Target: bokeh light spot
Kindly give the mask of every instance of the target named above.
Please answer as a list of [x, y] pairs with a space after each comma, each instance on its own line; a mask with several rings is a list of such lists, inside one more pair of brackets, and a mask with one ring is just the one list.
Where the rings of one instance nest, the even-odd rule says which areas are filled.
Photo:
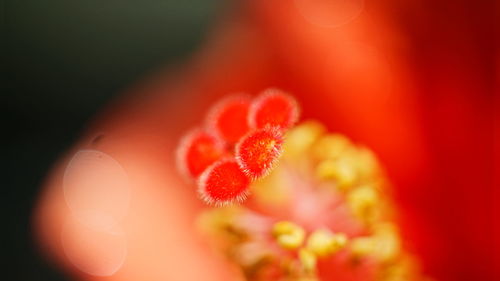
[[85, 221], [80, 220], [81, 216], [72, 214], [67, 217], [61, 233], [61, 241], [64, 252], [69, 261], [78, 269], [88, 274], [96, 276], [110, 276], [116, 273], [122, 266], [127, 255], [127, 249], [126, 236], [117, 223], [110, 217], [103, 214], [100, 219], [98, 213], [92, 213]]
[[[95, 150], [81, 150], [76, 153], [70, 161], [64, 173], [63, 185], [65, 201], [74, 215], [87, 214], [89, 210], [103, 214], [117, 221], [125, 216], [129, 207], [131, 190], [128, 178], [122, 166], [114, 159], [110, 156], [102, 152]], [[81, 220], [87, 220], [90, 216], [82, 216]]]
[[305, 19], [313, 24], [325, 27], [337, 27], [348, 23], [356, 18], [362, 11], [364, 7], [364, 0], [295, 0], [295, 4], [300, 13]]

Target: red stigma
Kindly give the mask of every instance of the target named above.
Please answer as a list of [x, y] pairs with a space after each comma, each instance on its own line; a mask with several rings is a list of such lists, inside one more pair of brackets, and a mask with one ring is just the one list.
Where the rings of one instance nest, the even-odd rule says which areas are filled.
[[276, 126], [282, 129], [287, 129], [293, 126], [297, 122], [299, 114], [299, 108], [295, 99], [280, 90], [274, 89], [270, 89], [263, 92], [252, 104], [249, 111], [249, 117], [248, 121], [251, 126], [255, 128], [262, 128], [267, 125]]
[[221, 100], [209, 111], [203, 129], [194, 131], [184, 137], [178, 149], [178, 165], [185, 174], [194, 179], [198, 178], [198, 190], [202, 198], [208, 203], [219, 205], [243, 201], [246, 197], [251, 182], [268, 174], [274, 167], [283, 151], [284, 134], [297, 121], [299, 109], [295, 99], [281, 91], [272, 89], [266, 91], [255, 99], [245, 95], [236, 95]]
[[213, 107], [208, 116], [208, 127], [213, 130], [213, 132], [230, 144], [234, 144], [235, 143], [248, 132], [249, 128], [247, 121], [247, 117], [250, 104], [250, 98], [244, 95], [238, 95], [240, 96], [235, 96], [222, 100]]
[[275, 163], [279, 158], [283, 150], [283, 136], [278, 127], [266, 127], [262, 129], [259, 129], [247, 135], [237, 144], [236, 151], [236, 156], [238, 163], [243, 171], [250, 177], [254, 179], [264, 176], [270, 172], [274, 167]]
[[199, 179], [198, 190], [201, 198], [210, 204], [221, 205], [225, 205], [234, 202], [238, 202], [242, 201], [246, 198], [250, 182], [250, 178], [243, 172], [233, 158], [230, 158], [217, 161], [203, 172]]
[[199, 130], [195, 130], [184, 137], [179, 147], [178, 154], [178, 164], [182, 170], [192, 177], [197, 177], [210, 165], [220, 158], [225, 153], [222, 143], [214, 136], [204, 131]]

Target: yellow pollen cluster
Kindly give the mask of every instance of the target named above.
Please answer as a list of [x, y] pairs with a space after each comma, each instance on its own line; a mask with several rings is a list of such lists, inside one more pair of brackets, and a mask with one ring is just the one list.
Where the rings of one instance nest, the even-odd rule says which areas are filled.
[[332, 234], [329, 230], [323, 229], [312, 232], [307, 241], [307, 248], [311, 250], [316, 256], [321, 257], [326, 257], [335, 253], [341, 249], [346, 245], [347, 241], [347, 237], [344, 233]]
[[[245, 280], [315, 281], [326, 280], [420, 281], [425, 279], [420, 274], [415, 260], [403, 249], [400, 235], [395, 223], [388, 182], [374, 153], [365, 147], [353, 143], [343, 135], [327, 133], [323, 125], [314, 121], [305, 121], [286, 133], [284, 146], [284, 153], [274, 172], [251, 184], [252, 200], [248, 206], [234, 206], [208, 211], [202, 217], [204, 232], [212, 234], [212, 241], [218, 241], [218, 247], [240, 266]], [[327, 271], [332, 266], [337, 266], [336, 271]], [[368, 266], [371, 270], [361, 270]], [[342, 270], [351, 272], [337, 273]]]
[[299, 247], [303, 244], [305, 236], [305, 231], [299, 226], [293, 223], [286, 221], [281, 221], [274, 224], [273, 227], [272, 232], [276, 240], [279, 245], [286, 249], [295, 249]]

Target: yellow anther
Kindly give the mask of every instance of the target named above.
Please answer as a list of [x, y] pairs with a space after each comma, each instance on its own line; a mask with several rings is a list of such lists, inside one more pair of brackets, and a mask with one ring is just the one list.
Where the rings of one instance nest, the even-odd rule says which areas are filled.
[[329, 159], [321, 161], [316, 168], [316, 174], [318, 178], [325, 180], [335, 180], [338, 188], [344, 190], [348, 188], [354, 184], [357, 178], [356, 171], [350, 162], [350, 161], [340, 159], [336, 160]]
[[299, 252], [299, 259], [302, 266], [305, 272], [310, 273], [314, 272], [316, 268], [317, 259], [314, 253], [308, 249], [302, 248]]
[[371, 222], [375, 218], [376, 212], [375, 208], [377, 204], [378, 200], [378, 195], [376, 191], [373, 187], [367, 186], [362, 186], [352, 191], [348, 194], [347, 199], [348, 204], [352, 211], [357, 217], [366, 222]]
[[375, 249], [375, 242], [373, 238], [371, 237], [360, 237], [351, 240], [350, 249], [353, 256], [358, 257], [363, 257], [374, 253]]
[[401, 246], [401, 242], [395, 226], [389, 223], [384, 223], [376, 226], [374, 232], [375, 232], [376, 250], [376, 255], [379, 260], [384, 261], [390, 261], [397, 257], [400, 252]]
[[394, 262], [391, 262], [385, 269], [382, 273], [380, 280], [387, 281], [413, 280], [422, 280], [429, 281], [434, 280], [427, 277], [423, 278], [422, 276], [419, 276], [419, 271], [418, 264], [409, 256], [404, 256]]
[[328, 159], [335, 159], [339, 157], [351, 144], [349, 140], [345, 136], [338, 134], [329, 134], [322, 137], [316, 142], [314, 146], [313, 153], [316, 158], [321, 160]]
[[319, 257], [325, 257], [333, 254], [345, 246], [347, 241], [347, 237], [342, 233], [334, 234], [327, 230], [321, 229], [313, 232], [309, 237], [307, 241], [307, 249], [311, 250], [313, 253]]
[[286, 249], [295, 249], [299, 247], [303, 244], [305, 236], [305, 232], [303, 228], [293, 223], [286, 221], [281, 221], [274, 224], [272, 231], [273, 235], [280, 246]]
[[304, 152], [308, 151], [312, 145], [327, 129], [320, 123], [316, 121], [310, 120], [304, 122], [292, 129], [288, 132], [286, 137], [286, 141], [284, 145], [284, 158], [292, 159], [303, 158]]
[[[242, 269], [244, 280], [265, 280], [270, 276], [289, 281], [320, 281], [319, 270], [333, 259], [339, 266], [330, 274], [332, 279], [341, 279], [345, 272], [355, 270], [354, 266], [361, 266], [365, 259], [375, 266], [368, 276], [358, 275], [359, 279], [374, 278], [378, 281], [427, 280], [420, 277], [418, 265], [404, 249], [396, 224], [391, 220], [397, 212], [385, 190], [390, 184], [374, 153], [366, 148], [350, 142], [346, 137], [336, 134], [326, 135], [324, 126], [316, 122], [308, 121], [290, 129], [287, 134], [282, 160], [268, 176], [252, 182], [251, 186], [254, 202], [264, 213], [257, 213], [240, 204], [203, 212], [198, 224], [217, 247], [234, 263]], [[302, 215], [300, 219], [310, 219], [312, 224], [328, 225], [334, 230], [346, 223], [360, 227], [360, 232], [366, 234], [360, 237], [333, 232], [330, 228], [307, 230], [294, 220], [276, 222], [270, 226], [268, 221], [274, 217], [281, 217], [281, 211], [296, 203], [298, 197], [300, 208], [294, 212]], [[326, 218], [314, 216], [318, 214], [327, 214]], [[336, 219], [330, 222], [331, 211]]]
[[369, 149], [365, 147], [359, 147], [356, 151], [356, 164], [359, 176], [366, 178], [374, 176], [378, 172], [380, 168], [376, 157], [374, 153]]
[[407, 280], [407, 274], [406, 270], [403, 266], [397, 265], [392, 265], [385, 269], [382, 276], [381, 280], [386, 281], [394, 281]]
[[342, 233], [336, 233], [338, 234], [334, 234], [333, 239], [335, 240], [333, 240], [335, 247], [341, 248], [345, 246], [348, 240], [346, 235]]

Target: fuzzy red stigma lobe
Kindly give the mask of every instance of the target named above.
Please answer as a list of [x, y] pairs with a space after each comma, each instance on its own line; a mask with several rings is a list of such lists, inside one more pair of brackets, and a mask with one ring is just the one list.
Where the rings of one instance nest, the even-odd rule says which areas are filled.
[[195, 130], [184, 137], [184, 138], [181, 142], [178, 153], [178, 165], [188, 174], [193, 177], [197, 177], [209, 166], [221, 157], [225, 152], [222, 143], [213, 135], [201, 130]]
[[227, 159], [219, 160], [203, 172], [199, 179], [198, 190], [201, 198], [210, 204], [217, 205], [225, 205], [234, 202], [241, 202], [246, 198], [250, 182], [250, 178], [242, 171], [234, 158], [229, 158]]
[[219, 102], [213, 107], [208, 116], [209, 128], [229, 144], [233, 144], [235, 143], [248, 132], [249, 128], [247, 120], [248, 112], [250, 104], [250, 97], [243, 95], [230, 97]]
[[282, 133], [278, 127], [268, 127], [254, 131], [245, 136], [236, 146], [236, 158], [241, 168], [247, 175], [253, 179], [259, 178], [268, 174], [273, 169], [283, 150], [283, 143], [284, 141]]
[[295, 99], [282, 91], [275, 89], [270, 89], [263, 92], [252, 104], [250, 108], [248, 121], [251, 126], [255, 128], [262, 128], [269, 125], [272, 126], [276, 126], [282, 129], [287, 129], [292, 127], [297, 122], [299, 114], [299, 108]]

